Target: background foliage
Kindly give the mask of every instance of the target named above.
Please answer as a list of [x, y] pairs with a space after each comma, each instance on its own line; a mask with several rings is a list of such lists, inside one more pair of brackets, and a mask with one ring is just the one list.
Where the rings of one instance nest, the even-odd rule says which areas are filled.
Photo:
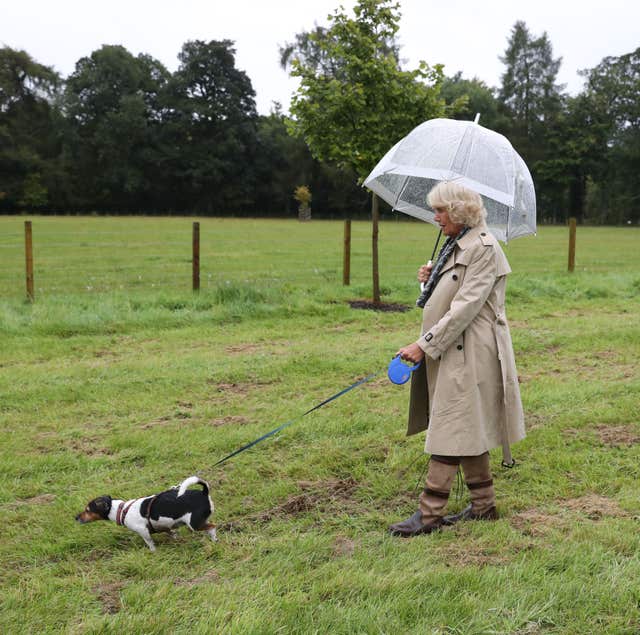
[[313, 196], [314, 216], [356, 217], [367, 213], [367, 197], [357, 184], [372, 164], [417, 122], [440, 115], [471, 119], [480, 111], [481, 123], [507, 135], [528, 164], [537, 186], [539, 221], [562, 222], [570, 215], [592, 223], [640, 222], [640, 132], [640, 49], [615, 57], [605, 57], [595, 68], [583, 70], [584, 88], [578, 95], [568, 95], [556, 81], [562, 58], [555, 58], [548, 34], [532, 34], [525, 23], [517, 22], [507, 36], [502, 58], [505, 67], [500, 86], [492, 87], [475, 78], [445, 75], [442, 67], [424, 62], [412, 71], [402, 67], [398, 34], [399, 6], [388, 0], [358, 0], [352, 16], [336, 10], [329, 26], [295, 34], [280, 50], [283, 69], [302, 79], [288, 114], [275, 104], [270, 115], [257, 115], [250, 78], [235, 66], [235, 47], [232, 41], [186, 41], [178, 55], [180, 65], [173, 74], [147, 54], [133, 55], [120, 45], [105, 45], [77, 61], [74, 73], [64, 78], [23, 51], [0, 47], [0, 214], [18, 211], [203, 214], [269, 216], [294, 216], [297, 207], [291, 194], [298, 185], [308, 184]]

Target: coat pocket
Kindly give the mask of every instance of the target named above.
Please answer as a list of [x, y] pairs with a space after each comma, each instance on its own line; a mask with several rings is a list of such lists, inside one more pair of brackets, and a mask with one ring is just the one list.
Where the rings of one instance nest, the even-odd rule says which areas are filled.
[[466, 364], [465, 351], [465, 338], [463, 332], [446, 351], [442, 355], [439, 363], [437, 384], [439, 393], [450, 395], [450, 399], [456, 399], [458, 395], [466, 393], [470, 388], [472, 384], [469, 374], [469, 369]]

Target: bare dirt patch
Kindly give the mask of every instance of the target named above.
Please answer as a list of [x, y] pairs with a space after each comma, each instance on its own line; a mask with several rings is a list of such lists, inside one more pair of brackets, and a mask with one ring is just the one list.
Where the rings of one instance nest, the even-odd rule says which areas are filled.
[[114, 614], [120, 611], [122, 607], [121, 596], [121, 591], [125, 584], [121, 582], [113, 582], [98, 585], [93, 589], [96, 596], [102, 605], [104, 612], [108, 614]]
[[629, 425], [612, 426], [607, 424], [599, 424], [595, 426], [598, 437], [603, 444], [613, 447], [631, 446], [640, 443], [640, 435], [633, 426]]
[[230, 415], [224, 417], [218, 418], [210, 421], [210, 425], [216, 427], [227, 425], [245, 425], [251, 422], [249, 419], [245, 417], [237, 415]]
[[587, 435], [594, 431], [602, 444], [611, 447], [629, 447], [640, 443], [640, 434], [633, 425], [622, 425], [598, 424], [595, 426], [578, 429], [572, 428], [568, 428], [562, 431], [563, 435], [568, 438], [576, 438]]
[[354, 553], [356, 544], [354, 541], [343, 536], [335, 536], [333, 548], [333, 553], [334, 557], [351, 557]]
[[214, 583], [220, 580], [220, 575], [217, 570], [213, 569], [200, 576], [190, 579], [177, 579], [175, 582], [176, 585], [191, 588], [200, 584]]
[[439, 552], [442, 556], [443, 561], [449, 566], [459, 566], [463, 567], [468, 566], [478, 567], [489, 566], [497, 566], [507, 564], [510, 558], [508, 553], [497, 553], [486, 547], [477, 544], [455, 541], [439, 549]]
[[87, 437], [82, 438], [72, 439], [64, 443], [65, 447], [66, 447], [74, 452], [83, 456], [92, 458], [108, 456], [113, 454], [112, 450], [99, 446], [95, 438]]
[[562, 525], [562, 520], [558, 515], [545, 513], [537, 509], [530, 509], [518, 513], [512, 516], [509, 520], [510, 524], [525, 535], [536, 537], [545, 536], [549, 531]]
[[568, 438], [576, 438], [582, 435], [583, 431], [584, 430], [572, 428], [568, 428], [563, 430], [562, 431], [562, 435]]
[[149, 429], [158, 426], [166, 425], [174, 419], [170, 416], [163, 416], [144, 424], [140, 427], [143, 429]]
[[260, 346], [254, 343], [245, 343], [243, 344], [233, 345], [225, 347], [225, 352], [229, 354], [250, 354], [255, 352], [260, 349]]
[[[263, 386], [267, 386], [273, 384], [274, 380], [264, 380], [255, 378], [242, 383], [232, 382], [217, 382], [213, 380], [207, 380], [207, 383], [212, 386], [212, 390], [219, 393], [223, 397], [228, 396], [244, 396], [254, 390], [258, 390]], [[219, 402], [221, 397], [212, 395], [206, 400]]]
[[601, 351], [593, 352], [593, 357], [600, 359], [609, 360], [619, 358], [620, 356], [618, 352], [611, 350], [605, 350]]
[[244, 522], [258, 523], [263, 524], [278, 518], [293, 517], [312, 511], [324, 513], [335, 513], [338, 509], [353, 508], [356, 504], [353, 498], [353, 494], [359, 484], [352, 478], [345, 479], [333, 479], [325, 481], [299, 481], [298, 485], [302, 493], [290, 496], [287, 500], [276, 506], [258, 513], [242, 517], [235, 521], [230, 521], [220, 528], [229, 531], [242, 531]]
[[114, 351], [106, 349], [104, 350], [98, 350], [93, 353], [94, 358], [103, 358], [108, 357], [113, 358], [118, 357], [118, 353]]
[[190, 419], [192, 416], [193, 403], [189, 402], [180, 401], [176, 403], [176, 411], [171, 415], [164, 415], [141, 426], [142, 429], [147, 429], [158, 426], [167, 425], [176, 420], [183, 420]]
[[220, 382], [222, 383], [215, 383], [214, 387], [218, 392], [223, 393], [228, 393], [239, 394], [243, 395], [247, 393], [252, 386], [248, 384], [244, 384], [230, 383]]
[[563, 506], [572, 511], [577, 512], [586, 516], [592, 520], [599, 520], [605, 517], [623, 517], [629, 515], [623, 510], [622, 510], [617, 502], [611, 499], [592, 493], [578, 498], [561, 501]]
[[52, 494], [40, 494], [35, 496], [24, 499], [19, 499], [14, 502], [7, 505], [7, 507], [12, 508], [16, 508], [22, 506], [29, 505], [33, 505], [37, 506], [46, 505], [53, 503], [56, 499], [56, 495]]
[[581, 497], [556, 501], [557, 505], [561, 507], [562, 511], [558, 513], [550, 513], [534, 508], [514, 514], [509, 520], [512, 526], [526, 535], [537, 537], [545, 536], [551, 530], [560, 528], [564, 529], [572, 525], [576, 514], [587, 518], [592, 521], [598, 521], [608, 517], [624, 517], [630, 515], [622, 509], [616, 501], [594, 493], [590, 493]]
[[368, 382], [369, 386], [374, 387], [385, 387], [389, 386], [390, 382], [388, 376], [385, 371], [385, 374], [378, 377]]
[[545, 426], [548, 422], [548, 418], [542, 415], [534, 413], [527, 413], [525, 419], [525, 426], [527, 430], [533, 430]]

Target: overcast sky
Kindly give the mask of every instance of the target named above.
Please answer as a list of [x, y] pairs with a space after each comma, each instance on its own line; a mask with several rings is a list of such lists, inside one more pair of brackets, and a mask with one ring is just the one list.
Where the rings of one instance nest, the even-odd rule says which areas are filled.
[[[255, 90], [258, 112], [268, 115], [273, 101], [279, 101], [287, 109], [296, 84], [278, 65], [278, 46], [293, 40], [296, 33], [313, 28], [314, 24], [327, 25], [327, 16], [342, 4], [351, 14], [352, 0], [149, 0], [0, 0], [0, 44], [25, 50], [40, 63], [52, 66], [65, 77], [73, 71], [77, 60], [105, 44], [121, 44], [134, 54], [147, 53], [161, 61], [172, 72], [178, 67], [177, 55], [186, 40], [230, 39], [236, 42], [236, 66], [248, 74]], [[443, 63], [448, 76], [461, 70], [465, 78], [477, 77], [492, 86], [498, 86], [504, 68], [498, 57], [504, 52], [511, 29], [516, 20], [524, 20], [534, 36], [546, 31], [552, 44], [554, 57], [563, 57], [558, 79], [575, 95], [583, 86], [577, 70], [596, 66], [604, 56], [629, 53], [640, 46], [640, 2], [629, 0], [485, 0], [481, 2], [466, 0], [400, 0], [402, 17], [398, 36], [405, 68], [413, 69], [421, 59], [430, 64]]]

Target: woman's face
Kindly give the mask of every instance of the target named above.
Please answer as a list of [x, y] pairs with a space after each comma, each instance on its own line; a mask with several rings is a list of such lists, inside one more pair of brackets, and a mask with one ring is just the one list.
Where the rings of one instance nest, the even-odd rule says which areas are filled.
[[454, 223], [449, 217], [448, 211], [444, 208], [438, 207], [434, 207], [435, 216], [434, 217], [435, 221], [439, 224], [444, 234], [449, 237], [455, 237], [461, 232], [465, 225]]

